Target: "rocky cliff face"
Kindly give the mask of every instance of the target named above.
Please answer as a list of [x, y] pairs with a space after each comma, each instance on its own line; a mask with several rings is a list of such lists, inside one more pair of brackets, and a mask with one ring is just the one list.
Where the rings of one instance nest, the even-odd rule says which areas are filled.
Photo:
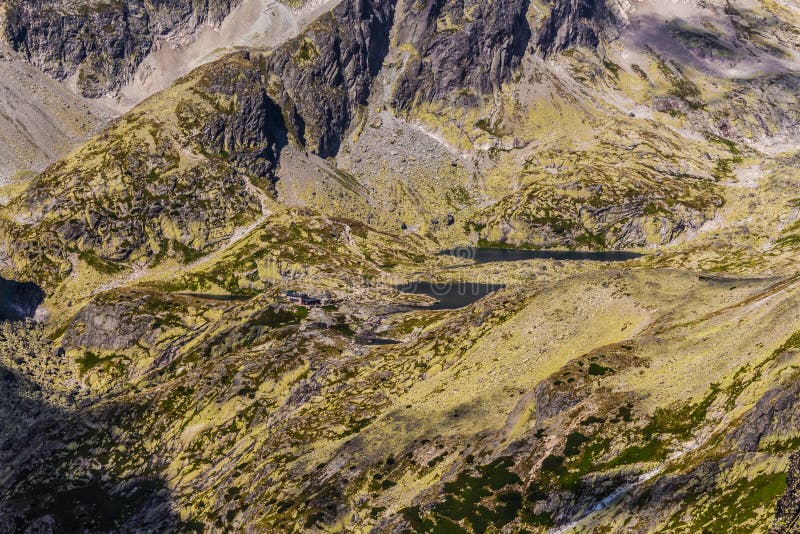
[[[423, 4], [390, 0], [373, 0], [365, 2], [345, 1], [313, 23], [303, 34], [275, 50], [264, 65], [270, 76], [269, 93], [281, 107], [290, 133], [305, 146], [325, 158], [336, 154], [343, 134], [368, 98], [374, 78], [380, 71], [392, 34], [400, 46], [409, 46], [416, 51], [406, 62], [392, 98], [395, 108], [407, 110], [419, 101], [429, 102], [466, 88], [480, 95], [498, 89], [519, 63], [532, 33], [526, 21], [527, 1], [507, 0], [493, 4], [438, 0]], [[74, 76], [79, 91], [86, 97], [101, 97], [124, 84], [159, 38], [175, 32], [189, 32], [203, 22], [218, 23], [237, 2], [229, 0], [153, 2], [66, 2], [49, 5], [7, 1], [4, 33], [11, 46], [50, 75], [60, 80]], [[402, 10], [395, 24], [395, 9]]]
[[265, 66], [270, 94], [282, 108], [287, 125], [293, 137], [311, 151], [323, 157], [336, 155], [343, 135], [354, 118], [357, 108], [364, 105], [369, 95], [374, 78], [380, 69], [389, 46], [389, 33], [393, 19], [395, 7], [393, 0], [345, 0], [330, 13], [323, 16], [315, 22], [300, 36], [282, 46], [269, 57]]
[[407, 0], [402, 2], [403, 10], [396, 28], [396, 40], [401, 49], [405, 46], [411, 49], [395, 88], [393, 96], [394, 105], [399, 109], [407, 111], [417, 104], [439, 100], [458, 90], [462, 95], [472, 93], [480, 95], [498, 90], [503, 82], [507, 81], [518, 64], [527, 47], [531, 33], [526, 17], [528, 0], [500, 0], [493, 2], [462, 0], [432, 0], [424, 3]]
[[30, 61], [55, 78], [60, 79], [76, 76], [75, 82], [81, 94], [88, 97], [98, 97], [119, 88], [131, 75], [153, 46], [156, 38], [181, 30], [189, 31], [204, 22], [219, 23], [236, 3], [232, 0], [158, 0], [154, 2], [113, 0], [109, 2], [101, 0], [61, 0], [57, 2], [7, 0], [1, 7], [5, 12], [3, 34], [12, 47], [26, 56]]
[[792, 457], [787, 479], [788, 489], [778, 502], [776, 514], [776, 520], [771, 532], [775, 534], [783, 534], [796, 532], [800, 523], [800, 452], [796, 452]]
[[537, 46], [540, 51], [546, 54], [562, 51], [572, 46], [583, 46], [591, 48], [595, 48], [599, 45], [605, 24], [612, 20], [612, 15], [606, 4], [606, 0], [557, 0], [545, 24], [539, 31], [537, 37]]
[[323, 157], [336, 156], [344, 133], [366, 104], [374, 81], [390, 48], [390, 36], [394, 47], [413, 50], [402, 67], [390, 99], [395, 109], [407, 111], [418, 103], [435, 101], [455, 92], [489, 93], [508, 80], [524, 53], [531, 33], [526, 20], [527, 1], [505, 0], [495, 3], [436, 0], [424, 3], [371, 0], [364, 2], [346, 1], [311, 25], [302, 35], [282, 46], [268, 58], [266, 69], [271, 80], [270, 93], [283, 109], [289, 131], [309, 150]]
[[197, 141], [209, 152], [221, 154], [240, 172], [269, 180], [276, 164], [281, 150], [288, 143], [286, 126], [280, 109], [268, 95], [264, 83], [260, 60], [245, 53], [240, 56], [240, 61], [219, 61], [211, 68], [204, 70], [196, 85], [199, 90], [215, 95], [229, 107], [213, 114], [202, 113], [188, 100], [175, 110], [184, 132], [197, 132]]

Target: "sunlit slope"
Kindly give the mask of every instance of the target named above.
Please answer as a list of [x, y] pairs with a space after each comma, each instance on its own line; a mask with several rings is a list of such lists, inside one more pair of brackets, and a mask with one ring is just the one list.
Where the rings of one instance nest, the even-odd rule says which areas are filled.
[[[313, 316], [275, 306], [272, 292], [245, 302], [140, 290], [107, 294], [63, 331], [63, 340], [88, 391], [106, 391], [129, 409], [115, 422], [114, 438], [99, 429], [81, 437], [86, 452], [55, 451], [31, 477], [70, 476], [83, 457], [122, 443], [143, 443], [156, 463], [146, 469], [164, 481], [182, 518], [212, 525], [219, 516], [237, 525], [321, 526], [340, 524], [351, 530], [458, 522], [470, 532], [480, 523], [533, 528], [587, 516], [580, 525], [614, 525], [691, 530], [709, 525], [746, 525], [749, 530], [766, 531], [783, 486], [788, 452], [795, 437], [793, 387], [797, 362], [797, 281], [793, 279], [708, 279], [673, 271], [625, 270], [595, 272], [506, 290], [463, 311], [391, 315], [384, 327], [404, 344], [363, 350], [351, 338], [386, 301], [377, 293], [341, 294], [336, 305]], [[148, 332], [146, 346], [113, 347], [90, 316], [129, 317], [127, 323]], [[102, 469], [125, 481], [145, 468], [133, 451], [107, 456]], [[616, 488], [627, 488], [644, 472], [651, 477], [599, 512], [591, 510]], [[460, 492], [468, 474], [486, 488], [481, 507]], [[714, 469], [699, 485], [683, 483], [700, 475], [707, 459], [714, 459]], [[98, 406], [79, 416], [100, 422], [109, 416]], [[447, 499], [463, 500], [467, 516], [460, 516]], [[22, 482], [14, 491], [30, 495], [34, 487]], [[486, 479], [488, 464], [501, 481]], [[738, 491], [741, 486], [753, 486], [754, 496]], [[682, 495], [698, 495], [698, 500], [678, 501]], [[676, 483], [681, 492], [663, 492]]]

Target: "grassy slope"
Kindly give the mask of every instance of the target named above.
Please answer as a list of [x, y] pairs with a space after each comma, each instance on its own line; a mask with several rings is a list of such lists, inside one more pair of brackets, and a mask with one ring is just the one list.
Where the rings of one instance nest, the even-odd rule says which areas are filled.
[[[705, 511], [714, 510], [715, 521], [752, 514], [748, 529], [767, 526], [787, 455], [781, 444], [792, 438], [790, 429], [778, 421], [755, 452], [727, 438], [762, 395], [791, 377], [798, 362], [792, 334], [798, 330], [796, 281], [758, 280], [705, 281], [679, 271], [593, 270], [553, 282], [510, 288], [468, 310], [395, 316], [388, 320], [403, 332], [408, 321], [417, 326], [402, 345], [363, 351], [348, 336], [364, 319], [345, 298], [331, 314], [349, 328], [324, 330], [295, 311], [269, 312], [272, 291], [246, 302], [202, 301], [202, 297], [155, 296], [135, 309], [139, 316], [160, 318], [155, 340], [123, 351], [70, 349], [78, 373], [96, 395], [109, 387], [117, 404], [136, 406], [117, 421], [113, 440], [102, 430], [81, 439], [88, 447], [77, 455], [57, 453], [45, 464], [70, 479], [84, 456], [110, 451], [101, 469], [124, 481], [145, 468], [139, 447], [115, 454], [113, 444], [142, 442], [156, 462], [146, 469], [164, 480], [181, 515], [208, 524], [227, 516], [233, 525], [290, 525], [354, 521], [353, 516], [332, 511], [341, 505], [357, 512], [357, 531], [386, 519], [393, 522], [417, 503], [440, 502], [438, 484], [508, 455], [507, 470], [521, 481], [503, 486], [505, 493], [538, 487], [547, 497], [526, 504], [508, 519], [532, 529], [545, 513], [559, 520], [582, 515], [604, 485], [623, 485], [638, 473], [659, 469], [657, 475], [610, 510], [588, 516], [585, 526], [621, 524], [630, 506], [637, 525], [666, 526], [679, 506], [687, 531], [702, 526]], [[665, 494], [648, 502], [647, 493], [700, 467], [712, 457], [722, 471], [703, 478], [702, 499], [681, 505]], [[746, 503], [730, 491], [748, 479], [771, 486]], [[439, 506], [433, 515], [420, 514], [420, 521], [445, 522], [455, 512]], [[116, 292], [97, 302], [115, 306], [141, 296]], [[385, 297], [365, 293], [357, 309], [379, 306]], [[540, 466], [547, 455], [566, 458], [555, 472]], [[499, 494], [494, 490], [485, 498], [490, 510], [497, 510]], [[86, 413], [92, 421], [106, 418], [99, 406]], [[578, 432], [584, 437], [571, 446], [564, 440]], [[36, 471], [32, 480], [53, 475]], [[741, 328], [757, 334], [740, 337]]]

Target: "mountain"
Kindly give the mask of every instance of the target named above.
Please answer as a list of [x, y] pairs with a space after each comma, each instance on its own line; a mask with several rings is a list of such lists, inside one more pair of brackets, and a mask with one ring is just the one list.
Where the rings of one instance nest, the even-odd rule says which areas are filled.
[[5, 1], [0, 6], [8, 102], [0, 108], [9, 132], [0, 225], [0, 527], [4, 531], [491, 532], [793, 532], [797, 522], [800, 325], [798, 210], [800, 3], [759, 0], [663, 2], [602, 0], [346, 0], [321, 2], [70, 0], [48, 3]]
[[176, 31], [190, 31], [205, 22], [220, 22], [230, 11], [233, 5], [230, 0], [186, 2], [159, 1], [154, 3], [146, 2], [101, 1], [77, 2], [70, 0], [55, 2], [24, 2], [8, 0], [4, 2], [4, 32], [7, 42], [45, 72], [58, 79], [73, 77], [76, 88], [82, 96], [97, 97], [110, 90], [119, 88], [152, 49], [157, 37]]
[[[56, 159], [65, 155], [71, 147], [78, 144], [100, 129], [106, 117], [101, 107], [81, 99], [30, 65], [7, 47], [0, 45], [0, 97], [3, 103], [0, 118], [0, 187], [4, 187], [33, 176], [40, 172]], [[6, 193], [0, 193], [3, 202], [7, 197]]]

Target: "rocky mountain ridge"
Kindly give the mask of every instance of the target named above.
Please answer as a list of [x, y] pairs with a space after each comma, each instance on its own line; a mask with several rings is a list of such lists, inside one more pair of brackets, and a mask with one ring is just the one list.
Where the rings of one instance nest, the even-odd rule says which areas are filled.
[[190, 32], [203, 23], [217, 24], [227, 15], [235, 4], [230, 0], [198, 0], [189, 2], [159, 1], [153, 2], [101, 1], [79, 2], [64, 0], [56, 3], [8, 0], [0, 8], [4, 11], [3, 35], [10, 45], [43, 71], [60, 80], [75, 76], [75, 85], [82, 96], [97, 97], [119, 88], [132, 74], [136, 67], [150, 51], [156, 38], [174, 32]]

